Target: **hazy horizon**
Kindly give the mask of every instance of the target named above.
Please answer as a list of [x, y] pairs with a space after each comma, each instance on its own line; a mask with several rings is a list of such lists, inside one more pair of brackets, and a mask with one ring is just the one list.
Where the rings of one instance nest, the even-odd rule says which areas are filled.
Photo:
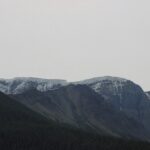
[[150, 61], [150, 46], [149, 42], [150, 38], [150, 8], [149, 10], [150, 1], [146, 0], [82, 0], [66, 0], [62, 1], [58, 0], [25, 0], [7, 0], [5, 1], [0, 1], [0, 78], [27, 77], [35, 77], [53, 79], [64, 79], [70, 81], [76, 81], [95, 77], [108, 76], [115, 76], [129, 79], [140, 85], [145, 91], [150, 90], [150, 71], [149, 67]]

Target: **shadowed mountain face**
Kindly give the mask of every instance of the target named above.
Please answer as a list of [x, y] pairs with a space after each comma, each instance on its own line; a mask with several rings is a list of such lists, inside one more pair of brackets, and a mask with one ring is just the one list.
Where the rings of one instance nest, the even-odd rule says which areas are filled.
[[142, 124], [131, 117], [129, 117], [122, 112], [115, 109], [113, 105], [108, 102], [101, 96], [92, 90], [92, 89], [85, 85], [67, 85], [69, 86], [62, 87], [58, 89], [45, 92], [40, 92], [36, 90], [26, 92], [21, 94], [13, 95], [14, 98], [27, 106], [40, 113], [48, 118], [64, 123], [67, 123], [83, 129], [88, 129], [93, 130], [98, 132], [102, 135], [108, 135], [120, 137], [133, 138], [137, 138], [144, 139], [148, 137], [148, 133]]
[[[96, 150], [98, 146], [100, 150], [108, 146], [103, 142], [103, 140], [107, 142], [107, 138], [101, 138], [98, 136], [94, 135], [78, 130], [75, 129], [71, 127], [62, 125], [52, 121], [48, 120], [41, 115], [37, 113], [34, 112], [28, 108], [16, 101], [1, 93], [0, 94], [0, 149], [5, 150], [21, 150], [19, 149], [26, 150], [50, 150], [48, 149], [55, 150], [67, 150], [71, 149], [88, 150], [92, 149]], [[116, 145], [120, 142], [116, 139], [113, 140], [116, 141]], [[112, 138], [112, 140], [108, 140], [108, 141], [114, 143]], [[100, 145], [99, 143], [100, 141], [101, 143]], [[147, 146], [149, 147], [148, 143]]]
[[11, 98], [1, 93], [0, 94], [0, 149], [5, 150], [78, 150], [102, 150], [100, 149], [107, 150], [136, 150], [150, 150], [150, 144], [146, 142], [135, 141], [131, 141], [120, 139], [109, 137], [102, 137], [95, 134], [91, 134], [80, 130], [75, 129], [75, 128], [54, 122], [46, 119], [42, 116], [34, 112], [28, 108]]
[[[71, 127], [48, 120], [46, 118], [39, 114], [33, 111], [21, 104], [15, 100], [1, 93], [0, 94], [0, 149], [5, 150], [40, 150], [61, 150], [74, 149], [85, 150], [92, 149], [96, 150], [98, 148], [96, 147], [103, 148], [107, 147], [107, 146], [103, 141], [107, 140], [110, 142], [112, 141], [112, 145], [116, 140], [116, 145], [120, 143], [117, 139], [113, 141], [113, 140], [101, 137], [84, 132]], [[100, 141], [101, 143], [100, 145], [99, 143]], [[149, 147], [148, 143], [147, 146]]]
[[25, 127], [28, 124], [38, 124], [46, 121], [42, 115], [38, 114], [24, 106], [24, 105], [12, 99], [0, 92], [0, 127], [5, 127], [5, 129], [7, 125], [9, 126], [13, 125], [12, 126], [16, 125], [16, 126], [20, 124], [24, 124]]
[[116, 110], [119, 110], [125, 112], [128, 116], [132, 116], [133, 117], [141, 122], [148, 128], [150, 127], [150, 119], [147, 117], [150, 116], [150, 102], [148, 99], [147, 95], [145, 93], [140, 86], [136, 84], [129, 80], [124, 79], [115, 77], [102, 77], [100, 78], [95, 78], [87, 80], [82, 81], [77, 83], [78, 84], [84, 84], [88, 86], [93, 89], [93, 90], [99, 94], [100, 94], [110, 103], [114, 106]]

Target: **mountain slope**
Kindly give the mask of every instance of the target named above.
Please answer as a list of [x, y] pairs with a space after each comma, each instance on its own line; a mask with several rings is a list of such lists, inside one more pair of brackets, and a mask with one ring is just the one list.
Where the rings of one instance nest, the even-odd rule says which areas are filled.
[[12, 99], [0, 92], [0, 124], [1, 128], [3, 125], [5, 128], [8, 124], [8, 126], [15, 124], [15, 125], [19, 124], [23, 124], [25, 125], [32, 123], [39, 124], [40, 122], [44, 122], [47, 120], [45, 119], [44, 118], [44, 117], [38, 114], [27, 108], [23, 105]]
[[[70, 84], [63, 80], [51, 80], [35, 78], [15, 78], [8, 80], [0, 80], [0, 90], [7, 94], [11, 94], [13, 98], [14, 97], [34, 110], [38, 111], [43, 115], [53, 119], [53, 120], [57, 120], [61, 122], [66, 122], [72, 124], [81, 128], [93, 128], [97, 130], [97, 125], [100, 131], [100, 132], [105, 131], [104, 133], [108, 132], [108, 134], [112, 134], [118, 136], [112, 129], [106, 127], [101, 123], [97, 122], [97, 118], [94, 117], [94, 121], [89, 122], [82, 111], [81, 113], [82, 108], [79, 107], [81, 105], [79, 102], [79, 106], [72, 102], [76, 96], [74, 93], [80, 93], [74, 91], [73, 93], [69, 92], [64, 94], [60, 89], [60, 87]], [[95, 78], [78, 82], [71, 84], [82, 84], [86, 85], [92, 89], [98, 94], [102, 95], [107, 106], [114, 107], [112, 111], [117, 112], [117, 114], [125, 114], [129, 118], [133, 118], [137, 122], [143, 124], [150, 132], [150, 102], [147, 95], [144, 92], [141, 87], [131, 81], [116, 77], [112, 77], [108, 76], [106, 77]], [[96, 105], [98, 101], [93, 101], [91, 105]], [[54, 95], [54, 90], [58, 89], [58, 93]], [[79, 101], [80, 103], [82, 98], [78, 97]], [[107, 117], [105, 116], [104, 120], [107, 122]], [[88, 97], [87, 92], [84, 97]], [[81, 110], [78, 112], [78, 106]], [[90, 110], [94, 112], [93, 108]], [[101, 112], [99, 110], [95, 112]], [[71, 94], [72, 96], [67, 97]], [[88, 107], [87, 105], [84, 106]], [[86, 122], [85, 119], [86, 118]]]
[[[107, 148], [106, 144], [104, 142], [104, 146], [100, 146], [99, 142], [103, 143], [103, 141], [107, 141], [107, 140], [113, 143], [113, 139], [101, 138], [96, 135], [92, 135], [88, 133], [74, 129], [74, 128], [55, 123], [56, 122], [49, 121], [38, 114], [32, 111], [16, 101], [1, 93], [0, 94], [0, 149], [7, 150], [21, 150], [19, 149], [26, 150], [50, 150], [48, 149], [55, 150], [80, 149], [78, 150], [98, 149], [95, 147]], [[116, 143], [118, 143], [118, 140], [116, 140]]]
[[74, 84], [84, 84], [88, 86], [93, 89], [93, 90], [99, 94], [100, 94], [118, 110], [125, 112], [127, 115], [133, 117], [141, 122], [148, 128], [149, 128], [150, 124], [150, 119], [148, 119], [148, 117], [150, 114], [149, 110], [150, 106], [150, 101], [148, 101], [148, 99], [145, 93], [140, 86], [132, 82], [132, 81], [121, 78], [115, 77], [105, 76], [107, 77], [94, 78], [82, 81], [81, 81]]
[[122, 112], [118, 111], [109, 103], [101, 96], [93, 91], [92, 89], [85, 85], [68, 85], [55, 90], [51, 90], [46, 92], [40, 92], [36, 90], [23, 93], [22, 94], [12, 95], [13, 97], [27, 106], [47, 117], [51, 119], [56, 120], [63, 123], [67, 123], [83, 129], [90, 129], [98, 132], [102, 135], [108, 135], [120, 137], [133, 138], [138, 138], [143, 139], [148, 138], [148, 132], [144, 128], [144, 127], [141, 123], [126, 115]]
[[30, 110], [23, 105], [10, 98], [4, 94], [0, 93], [0, 149], [5, 150], [62, 150], [92, 150], [121, 150], [119, 149], [126, 150], [150, 150], [150, 144], [146, 142], [132, 141], [125, 140], [121, 139], [117, 139], [110, 137], [101, 137], [97, 135], [91, 134], [81, 131], [75, 129], [71, 127], [62, 125], [51, 121], [48, 121], [40, 115]]

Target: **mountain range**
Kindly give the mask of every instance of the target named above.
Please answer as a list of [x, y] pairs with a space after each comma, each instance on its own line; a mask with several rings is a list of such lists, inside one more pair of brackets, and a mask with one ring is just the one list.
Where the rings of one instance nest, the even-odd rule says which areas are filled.
[[116, 137], [135, 138], [143, 140], [150, 140], [150, 110], [149, 112], [150, 105], [149, 92], [144, 92], [140, 86], [129, 80], [121, 78], [115, 77], [108, 76], [102, 77], [94, 78], [76, 82], [67, 82], [66, 80], [54, 79], [27, 78], [1, 79], [0, 82], [0, 91], [4, 93], [26, 106], [33, 111], [34, 111], [49, 119], [56, 121], [60, 123], [65, 123], [83, 130], [87, 130], [98, 133], [101, 135], [108, 135]]

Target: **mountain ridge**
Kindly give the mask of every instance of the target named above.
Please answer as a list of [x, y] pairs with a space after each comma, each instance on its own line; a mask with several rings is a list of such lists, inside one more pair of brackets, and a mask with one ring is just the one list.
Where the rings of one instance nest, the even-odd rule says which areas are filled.
[[[131, 136], [132, 132], [135, 137], [136, 133], [127, 128], [122, 124], [120, 124], [122, 119], [132, 128], [134, 120], [137, 125], [145, 125], [141, 128], [149, 129], [146, 131], [150, 132], [150, 121], [149, 117], [150, 113], [150, 102], [147, 95], [140, 86], [129, 80], [121, 78], [108, 76], [102, 77], [94, 78], [77, 82], [68, 82], [64, 80], [54, 80], [35, 78], [15, 78], [11, 80], [0, 80], [0, 91], [2, 86], [9, 90], [4, 91], [17, 100], [21, 102], [30, 108], [45, 116], [51, 119], [57, 119], [61, 122], [83, 127], [83, 128], [91, 126], [95, 129], [100, 127], [101, 132], [102, 128], [110, 133], [118, 136], [125, 134], [124, 131]], [[112, 122], [115, 122], [116, 124], [112, 124]], [[89, 119], [87, 115], [87, 114], [89, 114]], [[126, 119], [131, 118], [133, 119]], [[109, 126], [111, 124], [113, 125]]]
[[[125, 82], [130, 81], [131, 83], [131, 80], [125, 79], [125, 78], [109, 76], [104, 76], [102, 77], [96, 77], [84, 80], [77, 81], [71, 82], [66, 81], [68, 80], [60, 79], [48, 79], [33, 77], [17, 77], [8, 79], [0, 78], [0, 91], [1, 91], [6, 94], [15, 94], [15, 92], [17, 93], [17, 89], [13, 91], [13, 89], [11, 92], [11, 86], [13, 86], [13, 83], [18, 84], [15, 86], [18, 86], [18, 91], [21, 87], [21, 83], [23, 87], [23, 82], [25, 87], [26, 86], [28, 85], [24, 84], [27, 83], [31, 82], [35, 84], [39, 84], [39, 87], [32, 87], [38, 89], [40, 91], [44, 91], [51, 90], [53, 88], [53, 84], [54, 86], [57, 85], [64, 86], [70, 84], [88, 84], [106, 80], [113, 81]], [[24, 91], [21, 91], [23, 90], [19, 91], [18, 92], [19, 93]], [[26, 88], [24, 89], [25, 91], [26, 89]], [[135, 84], [134, 81], [133, 83]], [[41, 89], [40, 87], [41, 85]], [[28, 88], [30, 87], [26, 87]]]
[[66, 80], [56, 79], [46, 79], [30, 77], [15, 77], [17, 78], [9, 79], [0, 79], [0, 91], [6, 94], [16, 94], [23, 93], [25, 91], [32, 89], [36, 89], [40, 91], [46, 91], [52, 89], [56, 89], [54, 88], [64, 85], [68, 84]]

